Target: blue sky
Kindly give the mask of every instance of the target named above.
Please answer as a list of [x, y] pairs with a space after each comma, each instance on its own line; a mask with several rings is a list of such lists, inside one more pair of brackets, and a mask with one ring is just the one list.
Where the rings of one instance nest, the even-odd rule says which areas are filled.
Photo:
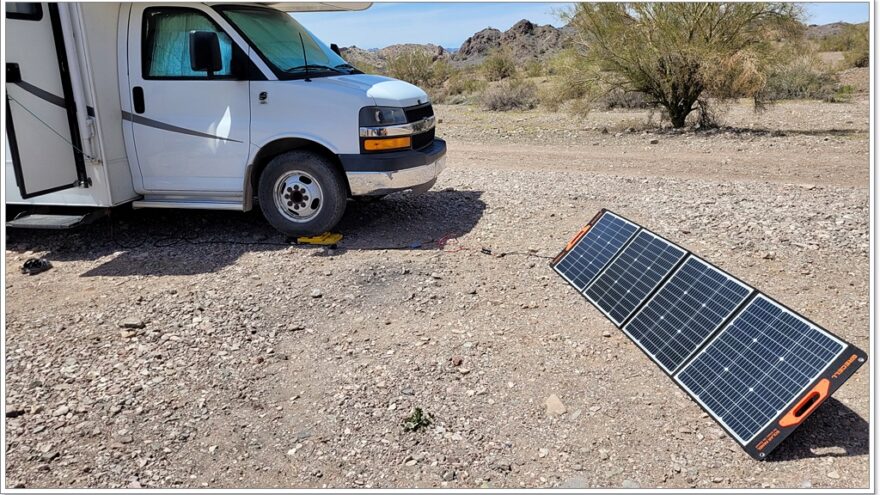
[[[357, 12], [299, 13], [294, 16], [305, 26], [326, 43], [336, 43], [342, 46], [356, 45], [362, 48], [378, 48], [397, 43], [432, 43], [447, 47], [458, 47], [468, 37], [477, 31], [489, 27], [506, 30], [522, 18], [540, 24], [562, 25], [556, 12], [569, 7], [571, 3], [375, 3], [368, 10]], [[823, 24], [838, 21], [861, 22], [869, 19], [869, 3], [804, 3], [808, 23]]]

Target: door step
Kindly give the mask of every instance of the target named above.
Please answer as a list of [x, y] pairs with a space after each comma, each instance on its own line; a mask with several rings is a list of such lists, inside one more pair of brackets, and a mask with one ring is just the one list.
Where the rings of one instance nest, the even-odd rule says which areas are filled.
[[153, 199], [149, 200], [139, 200], [132, 203], [132, 208], [161, 208], [184, 209], [199, 209], [220, 210], [243, 211], [243, 207], [241, 201], [219, 201], [207, 200], [203, 201], [191, 200], [158, 200]]
[[102, 217], [107, 215], [108, 210], [101, 209], [79, 214], [54, 214], [32, 213], [24, 213], [16, 218], [6, 222], [6, 227], [32, 229], [48, 229], [59, 230], [70, 229], [89, 224]]

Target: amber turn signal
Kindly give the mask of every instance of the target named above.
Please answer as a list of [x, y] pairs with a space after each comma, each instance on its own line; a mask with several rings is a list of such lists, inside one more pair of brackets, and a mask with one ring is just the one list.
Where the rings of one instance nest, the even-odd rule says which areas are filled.
[[408, 137], [400, 137], [385, 139], [368, 139], [364, 140], [363, 144], [365, 151], [378, 151], [400, 149], [409, 148], [411, 144], [411, 138], [407, 136]]

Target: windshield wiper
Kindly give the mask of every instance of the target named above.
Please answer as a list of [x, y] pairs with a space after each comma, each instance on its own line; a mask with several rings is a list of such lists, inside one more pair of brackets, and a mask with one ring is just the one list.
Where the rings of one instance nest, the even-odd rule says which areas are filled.
[[307, 64], [305, 65], [301, 65], [289, 68], [284, 71], [289, 72], [300, 70], [321, 69], [328, 70], [340, 73], [344, 73], [344, 72], [336, 68], [325, 65], [315, 64]]

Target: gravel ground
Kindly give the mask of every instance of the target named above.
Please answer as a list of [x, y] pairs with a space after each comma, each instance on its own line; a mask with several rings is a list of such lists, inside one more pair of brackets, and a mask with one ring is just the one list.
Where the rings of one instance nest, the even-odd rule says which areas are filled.
[[[753, 461], [620, 332], [547, 267], [547, 260], [601, 207], [613, 209], [702, 255], [864, 349], [869, 349], [869, 275], [868, 104], [863, 100], [851, 104], [789, 103], [754, 117], [743, 105], [730, 110], [731, 129], [713, 133], [642, 132], [632, 123], [645, 119], [640, 112], [596, 112], [585, 122], [541, 111], [489, 115], [469, 107], [439, 107], [441, 133], [449, 140], [451, 166], [432, 191], [422, 195], [394, 195], [374, 204], [352, 204], [338, 230], [346, 236], [337, 251], [286, 246], [257, 213], [117, 211], [113, 218], [73, 232], [8, 231], [6, 257], [6, 484], [11, 487], [804, 487], [840, 488], [869, 486], [869, 373], [865, 366], [765, 462]], [[17, 272], [22, 262], [32, 255], [47, 255], [55, 268], [32, 278]], [[420, 408], [431, 422], [412, 432], [403, 427], [413, 408]], [[445, 249], [415, 243], [449, 237]], [[481, 255], [480, 247], [510, 255]]]

